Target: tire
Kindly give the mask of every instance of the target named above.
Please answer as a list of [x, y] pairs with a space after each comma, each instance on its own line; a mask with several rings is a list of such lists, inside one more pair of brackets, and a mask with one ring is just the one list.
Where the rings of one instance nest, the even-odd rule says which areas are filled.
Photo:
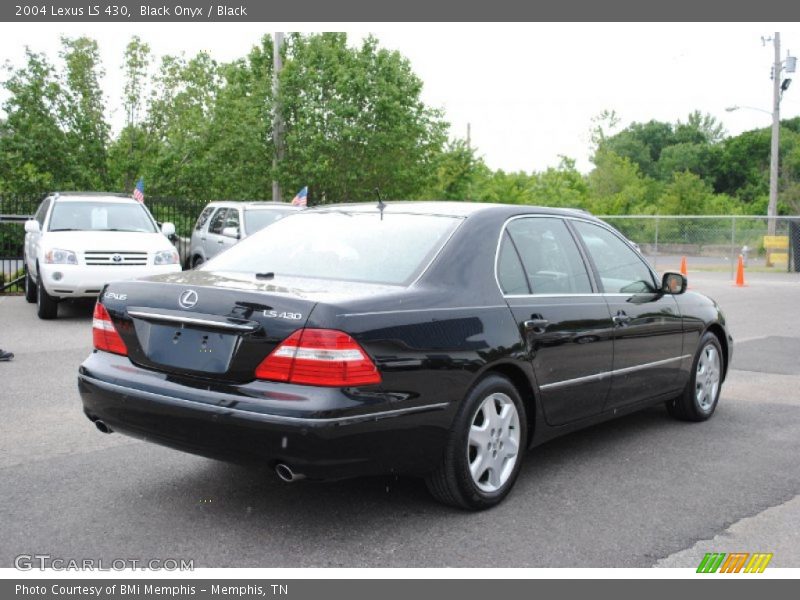
[[25, 279], [24, 286], [25, 298], [28, 303], [36, 303], [37, 299], [37, 290], [36, 285], [33, 281], [27, 268], [26, 267], [25, 274]]
[[702, 337], [692, 364], [691, 376], [683, 393], [678, 397], [666, 403], [667, 410], [670, 415], [679, 420], [699, 422], [709, 419], [714, 413], [718, 403], [722, 384], [723, 362], [723, 356], [719, 339], [712, 333], [708, 332]]
[[[442, 503], [468, 510], [482, 510], [495, 506], [505, 498], [512, 488], [519, 473], [527, 443], [527, 423], [523, 403], [515, 386], [503, 376], [492, 374], [481, 380], [469, 393], [462, 403], [454, 420], [442, 461], [433, 473], [426, 478], [426, 483], [432, 495]], [[512, 457], [513, 444], [517, 446]]]
[[41, 276], [37, 283], [37, 313], [39, 318], [47, 320], [57, 318], [58, 304], [57, 299], [49, 295], [44, 287]]
[[204, 262], [203, 258], [199, 256], [195, 256], [192, 261], [192, 268], [195, 268], [199, 266]]

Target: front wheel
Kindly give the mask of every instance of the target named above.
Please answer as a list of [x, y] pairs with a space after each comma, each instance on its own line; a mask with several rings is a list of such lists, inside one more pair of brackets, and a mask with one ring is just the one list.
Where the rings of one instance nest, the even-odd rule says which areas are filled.
[[434, 497], [441, 502], [464, 509], [477, 510], [489, 508], [501, 502], [513, 487], [521, 466], [527, 439], [527, 432], [524, 406], [516, 388], [508, 379], [499, 375], [490, 375], [479, 382], [463, 401], [453, 425], [442, 462], [426, 481], [429, 489]]
[[702, 338], [693, 361], [692, 374], [684, 391], [679, 397], [667, 402], [666, 406], [670, 415], [680, 420], [693, 421], [703, 421], [709, 419], [714, 413], [718, 402], [722, 384], [723, 362], [721, 345], [718, 339], [713, 333], [707, 332]]
[[48, 320], [57, 318], [58, 304], [57, 298], [49, 295], [46, 290], [42, 282], [41, 271], [37, 286], [37, 313], [39, 318]]
[[29, 271], [26, 267], [25, 272], [24, 286], [25, 298], [28, 303], [35, 303], [37, 300], [37, 292], [36, 285], [33, 281]]

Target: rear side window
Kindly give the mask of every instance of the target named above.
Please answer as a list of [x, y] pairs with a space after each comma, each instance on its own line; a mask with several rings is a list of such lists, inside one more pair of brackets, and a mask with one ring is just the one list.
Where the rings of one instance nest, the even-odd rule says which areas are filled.
[[303, 211], [281, 219], [222, 253], [204, 265], [202, 270], [253, 273], [268, 273], [295, 277], [403, 285], [408, 285], [427, 267], [462, 220], [455, 217], [384, 212], [383, 217], [377, 212]]
[[206, 207], [201, 214], [198, 219], [195, 226], [195, 230], [201, 230], [214, 210], [214, 207]]
[[638, 254], [617, 236], [603, 227], [590, 223], [575, 221], [575, 227], [582, 239], [592, 259], [597, 270], [605, 292], [610, 293], [642, 293], [653, 292], [656, 288], [651, 271]]
[[524, 270], [521, 264], [519, 256], [507, 231], [503, 235], [498, 258], [498, 265], [497, 270], [498, 280], [503, 294], [510, 295], [527, 295], [531, 293]]
[[209, 226], [209, 233], [219, 234], [223, 228], [228, 209], [224, 208], [220, 208], [214, 215]]
[[526, 217], [511, 221], [506, 228], [518, 251], [527, 277], [532, 294], [593, 293], [587, 270], [576, 243], [563, 220], [555, 217]]

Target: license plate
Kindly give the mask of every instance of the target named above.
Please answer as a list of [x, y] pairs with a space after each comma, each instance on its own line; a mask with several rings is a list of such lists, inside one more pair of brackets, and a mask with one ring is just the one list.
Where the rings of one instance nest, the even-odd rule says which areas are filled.
[[234, 334], [187, 328], [177, 328], [172, 326], [136, 321], [137, 336], [148, 359], [161, 365], [183, 369], [212, 373], [223, 373], [228, 370], [237, 338]]

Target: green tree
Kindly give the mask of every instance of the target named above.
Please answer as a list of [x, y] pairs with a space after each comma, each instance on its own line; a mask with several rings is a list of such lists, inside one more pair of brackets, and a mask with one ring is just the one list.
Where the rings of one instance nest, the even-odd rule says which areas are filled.
[[595, 214], [629, 214], [654, 212], [654, 201], [657, 196], [658, 186], [654, 180], [641, 174], [639, 165], [627, 157], [623, 157], [606, 149], [600, 149], [594, 158], [596, 168], [588, 175], [589, 197], [589, 207]]
[[107, 150], [109, 139], [109, 126], [105, 119], [105, 107], [100, 81], [104, 74], [96, 41], [83, 37], [72, 39], [62, 37], [62, 49], [61, 56], [65, 64], [65, 81], [63, 85], [63, 98], [59, 105], [61, 113], [61, 121], [66, 129], [66, 136], [72, 167], [72, 182], [78, 189], [103, 189], [108, 185]]
[[2, 106], [6, 117], [0, 125], [0, 193], [9, 194], [17, 193], [26, 194], [38, 193], [56, 187], [70, 184], [72, 158], [69, 152], [67, 140], [60, 123], [61, 114], [62, 88], [55, 74], [55, 69], [43, 54], [38, 54], [26, 48], [26, 65], [16, 70], [7, 65], [8, 78], [3, 85], [8, 95]]
[[434, 160], [435, 172], [435, 178], [430, 187], [422, 193], [421, 197], [428, 199], [451, 200], [468, 200], [473, 198], [480, 167], [483, 166], [482, 160], [477, 157], [474, 150], [468, 146], [465, 140], [458, 139], [449, 142]]
[[126, 117], [125, 125], [117, 137], [110, 145], [108, 158], [110, 179], [114, 188], [120, 190], [131, 190], [139, 176], [143, 174], [144, 164], [153, 151], [155, 142], [145, 123], [145, 113], [150, 90], [149, 79], [149, 67], [152, 61], [149, 45], [145, 43], [137, 36], [133, 36], [126, 47], [124, 57], [124, 67], [125, 83], [122, 99]]
[[280, 104], [286, 125], [285, 158], [278, 167], [278, 177], [283, 190], [294, 190], [308, 184], [311, 195], [330, 201], [371, 200], [377, 187], [386, 198], [405, 198], [418, 196], [430, 187], [435, 174], [436, 157], [445, 141], [446, 126], [439, 111], [430, 109], [421, 101], [422, 81], [414, 74], [408, 61], [397, 52], [379, 48], [376, 38], [369, 37], [357, 48], [349, 48], [345, 33], [326, 33], [306, 36], [296, 34], [289, 37], [285, 66], [281, 73]]

